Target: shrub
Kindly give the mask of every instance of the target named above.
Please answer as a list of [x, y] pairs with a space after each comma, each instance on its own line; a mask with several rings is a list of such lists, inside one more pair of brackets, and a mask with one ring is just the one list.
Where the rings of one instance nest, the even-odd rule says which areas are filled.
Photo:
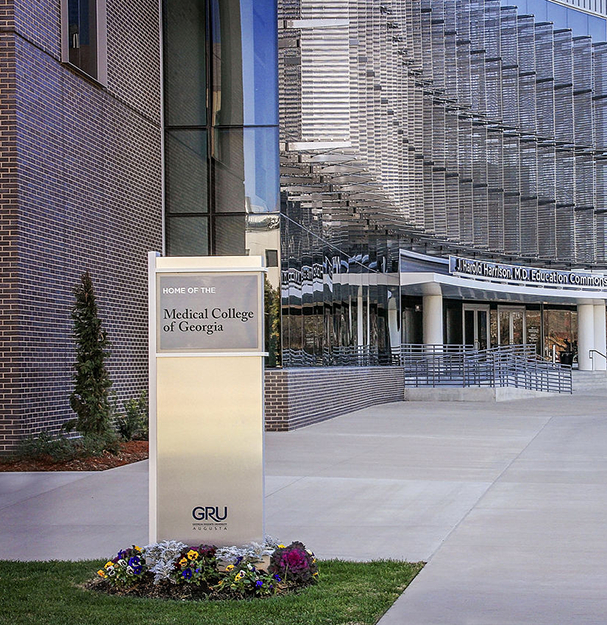
[[40, 458], [44, 456], [51, 457], [54, 461], [59, 462], [70, 460], [76, 457], [77, 451], [72, 441], [62, 436], [53, 435], [47, 431], [43, 431], [36, 435], [31, 435], [21, 440], [18, 446], [16, 455], [19, 457], [32, 458]]
[[98, 456], [107, 451], [114, 454], [118, 453], [120, 444], [117, 437], [112, 432], [102, 435], [90, 435], [79, 438], [68, 438], [61, 434], [55, 435], [43, 430], [39, 434], [26, 437], [19, 444], [16, 455], [20, 458], [39, 458], [46, 457], [55, 462], [63, 462], [83, 457]]
[[148, 440], [149, 422], [147, 396], [144, 391], [138, 399], [129, 399], [123, 404], [124, 408], [124, 414], [117, 415], [115, 419], [115, 426], [118, 433], [121, 438], [126, 441], [135, 440]]
[[88, 271], [81, 275], [80, 283], [74, 287], [75, 304], [72, 309], [72, 317], [74, 325], [74, 336], [76, 344], [76, 362], [74, 366], [74, 390], [70, 397], [70, 404], [77, 416], [75, 428], [84, 435], [105, 435], [111, 431], [111, 407], [109, 399], [109, 389], [112, 384], [105, 363], [110, 354], [107, 336], [99, 318], [95, 294], [90, 274]]
[[285, 582], [294, 582], [300, 584], [306, 584], [313, 583], [316, 579], [318, 575], [318, 569], [316, 564], [316, 560], [313, 553], [305, 548], [301, 542], [296, 541], [287, 546], [279, 545], [272, 555], [270, 561], [269, 572]]

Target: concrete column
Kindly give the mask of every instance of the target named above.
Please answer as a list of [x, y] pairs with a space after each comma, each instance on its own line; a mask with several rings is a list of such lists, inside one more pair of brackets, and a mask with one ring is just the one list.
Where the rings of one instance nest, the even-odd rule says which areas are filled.
[[579, 300], [577, 305], [578, 317], [578, 365], [579, 369], [588, 371], [592, 370], [592, 360], [589, 355], [589, 351], [594, 348], [594, 306], [592, 300]]
[[388, 324], [390, 340], [390, 344], [392, 348], [399, 347], [401, 343], [401, 337], [398, 302], [397, 299], [398, 295], [391, 291], [388, 291]]
[[[606, 309], [604, 300], [599, 300], [594, 302], [594, 349], [598, 350], [601, 354], [607, 355], [606, 347], [607, 347]], [[599, 354], [593, 353], [594, 370], [607, 370], [607, 362], [605, 358]]]
[[423, 340], [425, 344], [434, 344], [443, 345], [443, 301], [441, 288], [439, 284], [433, 283], [423, 284]]
[[363, 290], [361, 286], [359, 286], [357, 298], [357, 346], [364, 346], [364, 339], [363, 300]]

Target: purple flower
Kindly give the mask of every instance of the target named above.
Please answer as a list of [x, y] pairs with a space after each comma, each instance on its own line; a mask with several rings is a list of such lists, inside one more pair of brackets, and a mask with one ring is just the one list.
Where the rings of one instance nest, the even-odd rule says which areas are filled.
[[140, 561], [140, 558], [137, 556], [132, 556], [128, 561], [128, 565], [133, 567], [139, 565]]
[[280, 562], [283, 567], [296, 571], [309, 568], [308, 560], [305, 553], [299, 549], [294, 548], [282, 554]]
[[243, 558], [244, 557], [240, 556], [236, 559], [236, 563], [235, 561], [236, 566], [240, 564], [242, 562]]
[[134, 566], [133, 568], [133, 572], [136, 576], [137, 575], [141, 574], [142, 570], [142, 566], [138, 565], [140, 566]]
[[282, 581], [279, 575], [275, 574], [274, 577], [278, 582]]
[[192, 572], [190, 568], [186, 568], [182, 573], [182, 576], [187, 580], [192, 578]]
[[257, 586], [255, 587], [259, 587], [258, 588], [263, 586], [263, 581], [259, 580], [257, 580], [255, 585]]

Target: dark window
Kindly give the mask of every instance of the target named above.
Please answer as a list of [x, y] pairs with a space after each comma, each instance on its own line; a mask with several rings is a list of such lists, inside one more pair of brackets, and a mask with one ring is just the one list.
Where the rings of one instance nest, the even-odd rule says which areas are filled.
[[68, 46], [68, 59], [69, 63], [79, 68], [92, 77], [98, 78], [98, 71], [97, 54], [98, 50], [97, 33], [97, 0], [67, 0], [67, 19], [68, 23], [67, 32], [69, 37]]

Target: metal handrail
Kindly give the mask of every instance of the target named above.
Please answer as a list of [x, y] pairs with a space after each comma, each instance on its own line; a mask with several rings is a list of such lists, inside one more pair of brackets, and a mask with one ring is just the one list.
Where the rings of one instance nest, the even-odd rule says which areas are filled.
[[589, 352], [589, 357], [593, 362], [593, 371], [594, 369], [594, 358], [593, 353], [595, 353], [603, 357], [607, 362], [607, 356], [598, 350], [594, 349], [590, 349]]
[[507, 386], [521, 388], [554, 392], [572, 393], [571, 367], [547, 362], [537, 356], [534, 345], [521, 345], [501, 346], [478, 351], [471, 346], [435, 345], [401, 345], [399, 352], [399, 361], [405, 369], [405, 385], [410, 386], [443, 386], [447, 385], [463, 387], [476, 386], [503, 387]]

